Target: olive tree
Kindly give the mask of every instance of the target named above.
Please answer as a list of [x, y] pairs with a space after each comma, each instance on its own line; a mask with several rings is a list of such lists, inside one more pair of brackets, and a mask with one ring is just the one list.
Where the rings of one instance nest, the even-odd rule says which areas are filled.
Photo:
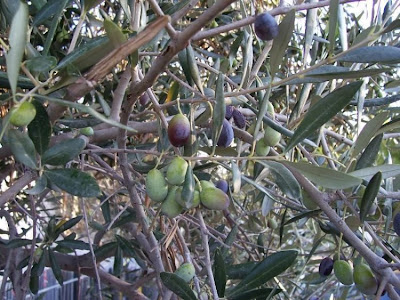
[[[44, 267], [50, 267], [59, 283], [63, 284], [63, 270], [93, 277], [93, 297], [103, 298], [120, 293], [129, 298], [192, 299], [292, 299], [334, 296], [345, 298], [363, 294], [378, 298], [384, 293], [397, 300], [400, 281], [394, 271], [399, 268], [400, 200], [399, 109], [394, 104], [398, 99], [400, 50], [398, 46], [398, 1], [365, 2], [352, 0], [310, 1], [297, 4], [273, 1], [195, 0], [174, 1], [138, 0], [34, 0], [28, 1], [0, 0], [1, 39], [0, 215], [2, 224], [0, 240], [0, 264], [3, 278], [0, 293], [4, 298], [7, 280], [11, 281], [16, 298], [23, 300], [28, 293], [36, 294]], [[135, 280], [127, 280], [132, 260], [138, 264]], [[101, 262], [113, 258], [113, 270], [106, 270]]]

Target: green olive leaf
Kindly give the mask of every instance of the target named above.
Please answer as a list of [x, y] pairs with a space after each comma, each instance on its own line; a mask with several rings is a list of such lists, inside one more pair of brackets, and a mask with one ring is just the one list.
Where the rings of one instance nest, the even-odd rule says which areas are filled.
[[346, 106], [352, 99], [363, 83], [359, 81], [344, 86], [332, 92], [312, 106], [306, 114], [303, 120], [298, 127], [287, 146], [286, 151], [290, 150], [292, 148], [299, 142], [311, 134], [327, 122]]
[[382, 174], [381, 172], [377, 172], [371, 179], [368, 184], [364, 193], [361, 201], [360, 212], [360, 222], [364, 222], [369, 210], [375, 199], [379, 191], [382, 181]]
[[12, 20], [9, 37], [9, 42], [10, 48], [6, 55], [7, 72], [13, 96], [15, 96], [18, 79], [20, 68], [24, 53], [25, 47], [27, 42], [28, 22], [29, 14], [28, 5], [22, 1], [18, 1], [19, 5], [17, 10]]

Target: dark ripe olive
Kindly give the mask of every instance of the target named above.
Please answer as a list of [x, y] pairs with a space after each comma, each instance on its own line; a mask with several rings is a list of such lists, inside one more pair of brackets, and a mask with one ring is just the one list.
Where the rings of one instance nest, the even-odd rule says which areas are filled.
[[227, 147], [232, 143], [234, 135], [232, 126], [229, 122], [228, 120], [224, 119], [223, 124], [223, 125], [220, 136], [217, 143], [218, 146]]
[[319, 273], [322, 277], [329, 276], [331, 273], [333, 269], [333, 265], [334, 263], [332, 258], [328, 257], [325, 258], [321, 260], [319, 267]]
[[278, 25], [273, 16], [272, 16], [268, 13], [262, 13], [256, 17], [254, 24], [254, 27], [256, 35], [262, 40], [271, 40], [275, 38], [278, 34], [279, 32]]
[[150, 101], [150, 99], [147, 93], [146, 92], [142, 94], [139, 98], [140, 103], [142, 106], [146, 106]]
[[188, 140], [190, 136], [190, 123], [187, 117], [182, 114], [178, 114], [173, 117], [169, 123], [168, 128], [168, 135], [170, 143], [174, 146], [177, 147], [183, 146]]
[[233, 117], [235, 125], [239, 128], [242, 129], [244, 128], [246, 124], [246, 120], [243, 114], [239, 111], [235, 109], [233, 112]]
[[234, 107], [230, 105], [228, 105], [227, 107], [226, 105], [225, 117], [228, 121], [231, 118], [234, 110]]
[[226, 193], [228, 193], [229, 186], [228, 185], [227, 181], [223, 180], [219, 180], [215, 185], [216, 187]]
[[393, 228], [397, 235], [400, 236], [400, 213], [397, 213], [393, 219]]

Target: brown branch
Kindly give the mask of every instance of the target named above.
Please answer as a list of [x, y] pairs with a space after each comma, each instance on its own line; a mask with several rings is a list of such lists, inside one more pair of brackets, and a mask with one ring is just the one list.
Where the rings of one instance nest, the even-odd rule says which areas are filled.
[[15, 181], [14, 184], [5, 191], [0, 195], [0, 207], [3, 207], [6, 203], [12, 199], [19, 193], [20, 193], [23, 188], [37, 178], [37, 174], [35, 172], [31, 171], [27, 171], [24, 175]]
[[292, 166], [285, 164], [285, 165], [292, 173], [300, 184], [311, 198], [321, 209], [326, 214], [329, 219], [337, 228], [341, 232], [345, 238], [351, 242], [351, 246], [355, 248], [363, 257], [368, 263], [371, 268], [382, 278], [387, 278], [388, 282], [394, 286], [400, 289], [400, 280], [390, 267], [382, 268], [381, 265], [387, 263], [384, 259], [375, 254], [368, 246], [364, 244], [347, 225], [341, 217], [337, 215], [328, 202], [327, 196], [321, 192], [309, 181]]
[[[250, 16], [240, 20], [227, 25], [217, 27], [217, 28], [199, 32], [193, 36], [192, 40], [196, 41], [199, 40], [212, 37], [221, 33], [229, 32], [229, 31], [237, 29], [254, 23], [256, 16]], [[327, 6], [330, 4], [330, 0], [313, 3], [307, 3], [295, 6], [283, 6], [270, 10], [269, 13], [273, 16], [287, 13], [293, 9], [297, 11], [306, 10], [315, 8]], [[361, 2], [366, 0], [341, 0], [340, 3]]]

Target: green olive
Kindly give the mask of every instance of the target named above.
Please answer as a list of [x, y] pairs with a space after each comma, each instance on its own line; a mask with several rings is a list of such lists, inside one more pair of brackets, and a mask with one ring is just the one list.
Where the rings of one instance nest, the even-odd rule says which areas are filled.
[[184, 159], [180, 157], [175, 157], [170, 163], [167, 169], [166, 176], [168, 182], [172, 185], [179, 185], [183, 184], [188, 166], [188, 164]]
[[265, 144], [272, 147], [276, 146], [279, 142], [281, 138], [281, 134], [277, 131], [268, 126], [268, 127], [265, 128], [264, 136]]
[[195, 275], [195, 269], [192, 263], [185, 263], [181, 265], [174, 273], [183, 279], [187, 283], [191, 281], [191, 280]]
[[146, 191], [151, 200], [156, 201], [154, 202], [159, 202], [163, 201], [166, 197], [168, 193], [168, 184], [167, 184], [163, 175], [161, 171], [157, 169], [153, 169], [147, 174], [146, 183]]
[[334, 273], [339, 282], [340, 282], [345, 285], [349, 285], [353, 284], [353, 271], [349, 263], [343, 260], [336, 260], [334, 263], [333, 267]]
[[21, 127], [22, 126], [26, 126], [35, 118], [36, 114], [36, 110], [35, 106], [31, 103], [27, 101], [16, 107], [13, 108], [10, 112], [10, 118], [9, 120], [12, 125]]
[[226, 193], [219, 189], [214, 187], [210, 187], [202, 190], [200, 194], [200, 199], [202, 204], [207, 208], [214, 210], [223, 210], [228, 208], [230, 203], [229, 197]]
[[354, 267], [353, 278], [355, 284], [358, 290], [364, 294], [369, 295], [373, 295], [376, 293], [378, 286], [377, 281], [372, 271], [368, 265], [364, 263], [360, 263], [362, 264], [357, 265]]
[[170, 188], [170, 189], [166, 199], [165, 200], [162, 204], [161, 207], [161, 212], [165, 215], [170, 218], [173, 218], [177, 216], [182, 212], [183, 208], [180, 204], [177, 203], [175, 199], [176, 198], [176, 194], [178, 187], [174, 186]]

